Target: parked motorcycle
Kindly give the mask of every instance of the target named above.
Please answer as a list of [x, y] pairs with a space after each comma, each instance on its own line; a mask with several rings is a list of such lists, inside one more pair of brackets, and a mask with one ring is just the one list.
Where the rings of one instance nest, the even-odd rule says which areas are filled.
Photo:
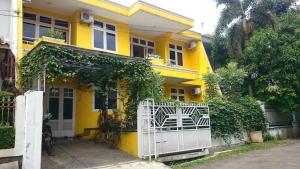
[[45, 115], [43, 119], [42, 136], [42, 150], [46, 150], [46, 151], [49, 156], [52, 156], [53, 154], [52, 147], [53, 149], [54, 142], [53, 140], [51, 127], [46, 123], [48, 123], [52, 116], [49, 112], [48, 114]]

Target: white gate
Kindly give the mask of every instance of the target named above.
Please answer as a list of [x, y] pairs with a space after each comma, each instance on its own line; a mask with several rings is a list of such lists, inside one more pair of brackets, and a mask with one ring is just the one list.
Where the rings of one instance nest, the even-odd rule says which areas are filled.
[[211, 136], [209, 112], [209, 107], [205, 104], [184, 104], [176, 105], [172, 103], [167, 103], [161, 104], [155, 103], [153, 99], [148, 99], [142, 102], [141, 102], [138, 108], [138, 149], [140, 158], [147, 158], [151, 159], [151, 155], [156, 158], [160, 155], [164, 155], [173, 154], [196, 150], [203, 150], [211, 146]]

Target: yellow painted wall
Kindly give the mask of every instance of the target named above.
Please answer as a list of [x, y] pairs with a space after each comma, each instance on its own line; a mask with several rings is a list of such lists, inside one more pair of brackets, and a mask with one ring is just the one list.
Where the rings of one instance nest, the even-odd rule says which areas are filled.
[[[201, 80], [202, 75], [208, 71], [206, 70], [212, 71], [201, 41], [198, 41], [196, 50], [187, 50], [187, 43], [172, 39], [171, 37], [171, 33], [166, 33], [158, 37], [151, 37], [143, 35], [139, 35], [130, 32], [129, 25], [122, 23], [122, 21], [115, 21], [99, 16], [95, 16], [96, 21], [97, 20], [116, 25], [117, 29], [117, 54], [128, 56], [130, 56], [130, 36], [144, 37], [145, 39], [154, 40], [156, 48], [156, 53], [162, 57], [163, 61], [169, 60], [169, 44], [171, 43], [183, 46], [183, 59], [184, 64], [183, 68], [191, 69], [197, 72], [193, 74], [185, 72], [156, 68], [155, 70], [160, 72], [163, 76], [170, 76], [180, 78], [188, 78], [194, 80], [188, 84], [180, 84], [172, 85], [167, 83], [164, 85], [166, 96], [170, 96], [170, 87], [179, 87], [185, 89], [185, 97], [187, 102], [192, 101], [203, 101], [203, 96], [192, 96], [191, 91], [193, 87], [201, 86], [204, 90], [204, 85], [203, 80]], [[80, 23], [79, 19], [80, 11], [76, 11], [70, 16], [68, 16], [43, 9], [33, 8], [24, 8], [24, 11], [36, 13], [47, 16], [68, 20], [71, 24], [71, 45], [92, 50], [92, 34], [93, 30], [91, 25]], [[82, 134], [86, 128], [98, 128], [97, 122], [99, 117], [99, 113], [93, 110], [93, 97], [91, 88], [84, 88], [76, 88], [76, 111], [75, 134], [78, 135]], [[137, 132], [130, 132], [128, 133], [122, 133], [120, 142], [118, 146], [120, 149], [136, 157], [138, 153], [137, 146]], [[34, 45], [22, 44], [22, 20], [21, 16], [18, 20], [19, 39], [18, 40], [18, 55], [22, 57], [23, 55], [23, 49], [31, 49]], [[86, 3], [97, 5], [101, 5], [103, 2], [92, 0], [87, 0]], [[145, 8], [146, 11], [151, 9], [148, 7], [143, 7], [143, 5], [138, 5], [131, 9], [133, 14], [136, 9], [140, 8]], [[182, 34], [191, 37], [195, 37], [195, 39], [199, 39], [197, 35], [185, 32]], [[130, 15], [128, 11], [119, 10], [119, 13]], [[168, 13], [168, 15], [164, 15], [164, 17], [171, 17]], [[184, 21], [188, 25], [192, 23]], [[92, 134], [91, 132], [88, 138], [91, 138]], [[22, 0], [17, 1], [22, 4]], [[69, 85], [74, 85], [73, 83], [69, 83]], [[164, 61], [159, 63], [164, 64]]]
[[120, 141], [117, 147], [123, 151], [133, 156], [138, 157], [138, 136], [137, 132], [125, 132], [121, 134]]

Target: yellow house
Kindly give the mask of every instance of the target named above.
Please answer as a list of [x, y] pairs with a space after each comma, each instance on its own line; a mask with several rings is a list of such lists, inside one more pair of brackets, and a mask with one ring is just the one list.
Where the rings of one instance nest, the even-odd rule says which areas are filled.
[[[193, 20], [191, 19], [144, 2], [138, 2], [128, 7], [108, 1], [102, 0], [32, 0], [31, 3], [23, 3], [23, 8], [19, 10], [22, 16], [18, 20], [19, 22], [18, 59], [20, 59], [27, 53], [42, 43], [47, 43], [53, 45], [59, 45], [98, 52], [102, 52], [114, 54], [124, 57], [132, 57], [147, 58], [151, 60], [153, 70], [160, 73], [165, 79], [164, 86], [166, 96], [173, 99], [188, 102], [194, 101], [199, 102], [203, 101], [204, 82], [201, 76], [208, 71], [212, 71], [201, 40], [201, 34], [189, 30], [193, 27]], [[51, 120], [51, 126], [53, 131], [53, 135], [59, 137], [80, 135], [89, 138], [92, 133], [88, 132], [97, 127], [97, 121], [99, 115], [97, 97], [93, 89], [87, 90], [77, 88], [75, 80], [71, 80], [67, 82], [60, 82], [47, 86], [36, 86], [40, 89], [45, 90], [44, 111], [53, 113], [53, 120]], [[122, 133], [119, 148], [137, 157], [137, 136], [136, 132]], [[109, 109], [118, 109], [121, 105], [117, 95], [118, 85], [116, 85], [116, 91], [109, 94], [108, 99]], [[44, 37], [51, 30], [59, 31], [64, 35], [61, 41], [53, 40]], [[22, 0], [18, 1], [22, 4]]]

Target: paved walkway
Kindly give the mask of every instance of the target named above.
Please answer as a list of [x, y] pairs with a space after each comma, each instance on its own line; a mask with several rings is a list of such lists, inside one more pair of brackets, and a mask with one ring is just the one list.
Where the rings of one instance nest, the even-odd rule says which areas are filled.
[[292, 140], [285, 144], [266, 150], [261, 150], [255, 151], [237, 156], [224, 160], [222, 160], [204, 165], [202, 165], [199, 167], [195, 167], [195, 169], [300, 169], [300, 140]]
[[64, 140], [58, 140], [54, 148], [54, 152], [55, 156], [48, 156], [44, 151], [42, 157], [42, 169], [165, 169], [170, 168], [165, 165], [161, 163], [155, 162], [150, 162], [138, 159], [131, 156], [117, 149], [110, 148], [103, 144], [96, 144], [90, 141], [70, 140], [62, 139]]

